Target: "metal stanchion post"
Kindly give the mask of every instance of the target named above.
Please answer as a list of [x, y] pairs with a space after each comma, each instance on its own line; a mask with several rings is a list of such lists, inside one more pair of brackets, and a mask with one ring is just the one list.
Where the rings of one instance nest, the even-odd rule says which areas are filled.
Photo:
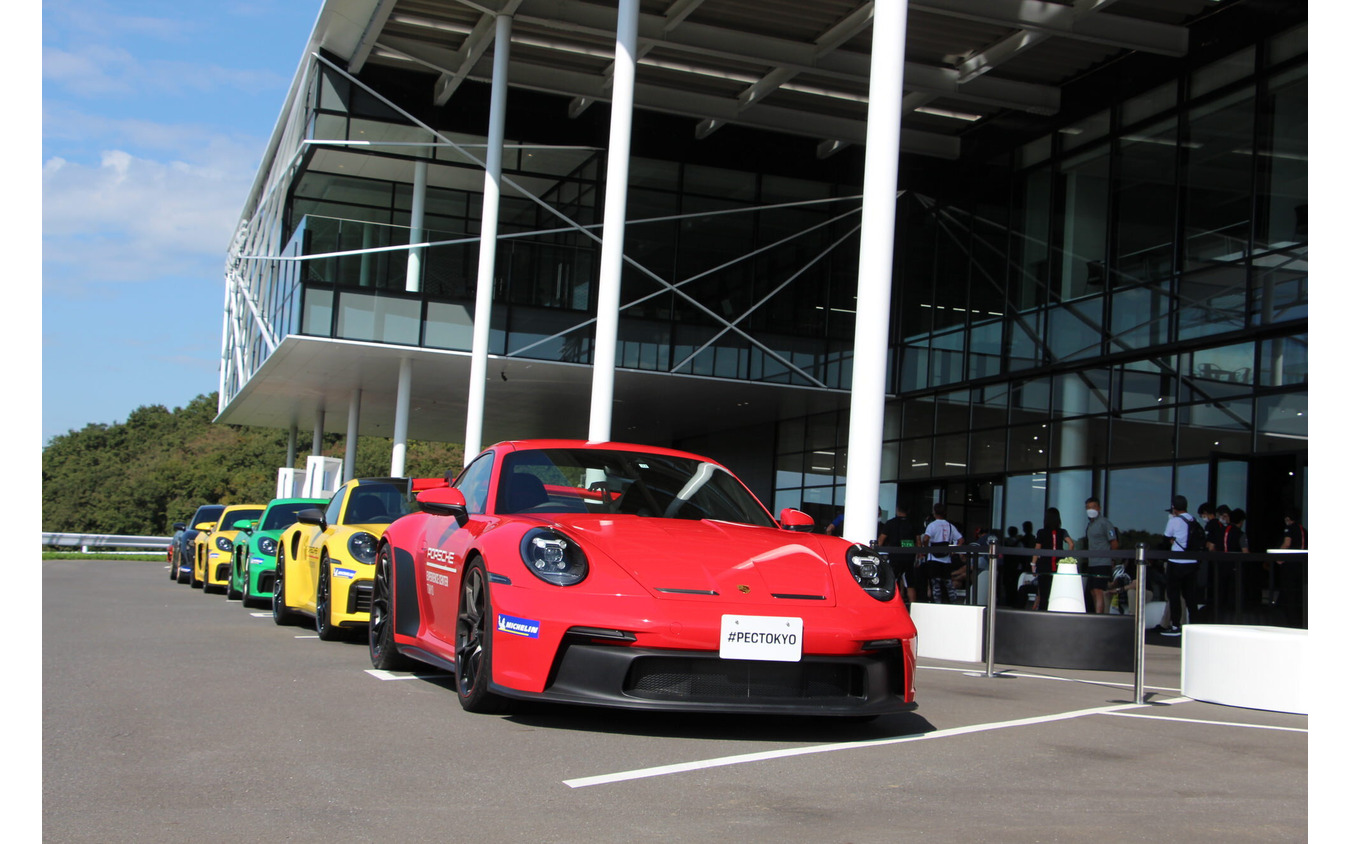
[[1144, 704], [1144, 682], [1145, 660], [1144, 653], [1146, 622], [1145, 611], [1147, 588], [1147, 574], [1146, 545], [1139, 542], [1136, 546], [1136, 588], [1135, 609], [1136, 615], [1135, 634], [1136, 638], [1135, 671], [1135, 704]]
[[998, 544], [996, 538], [991, 538], [988, 549], [989, 568], [987, 578], [986, 626], [985, 635], [986, 670], [985, 677], [994, 677], [994, 642], [998, 576]]

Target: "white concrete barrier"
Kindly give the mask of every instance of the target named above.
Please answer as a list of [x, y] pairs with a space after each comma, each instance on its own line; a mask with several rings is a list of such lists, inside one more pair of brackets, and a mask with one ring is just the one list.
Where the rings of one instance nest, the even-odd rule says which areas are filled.
[[1083, 593], [1083, 584], [1076, 562], [1070, 562], [1066, 559], [1060, 561], [1051, 577], [1051, 584], [1047, 610], [1054, 612], [1073, 612], [1082, 613], [1086, 611]]
[[976, 606], [922, 603], [914, 603], [910, 612], [917, 630], [918, 657], [973, 662], [984, 662], [984, 608]]
[[1181, 694], [1196, 700], [1253, 709], [1304, 714], [1308, 713], [1303, 681], [1308, 652], [1308, 630], [1279, 627], [1214, 624], [1189, 624], [1182, 627]]

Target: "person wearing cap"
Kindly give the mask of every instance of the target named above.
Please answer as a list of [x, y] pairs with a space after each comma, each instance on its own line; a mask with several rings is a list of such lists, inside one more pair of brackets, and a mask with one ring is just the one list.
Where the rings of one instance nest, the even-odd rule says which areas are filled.
[[[1181, 636], [1182, 601], [1194, 621], [1199, 611], [1198, 561], [1191, 559], [1168, 559], [1166, 570], [1166, 591], [1170, 621], [1170, 625], [1162, 630], [1162, 635], [1172, 637]], [[1170, 514], [1163, 536], [1171, 542], [1171, 550], [1175, 552], [1187, 551], [1196, 552], [1205, 550], [1202, 543], [1197, 543], [1198, 547], [1188, 549], [1188, 537], [1190, 533], [1190, 523], [1198, 524], [1188, 512], [1188, 501], [1184, 495], [1177, 494], [1172, 497], [1170, 506], [1164, 509]]]

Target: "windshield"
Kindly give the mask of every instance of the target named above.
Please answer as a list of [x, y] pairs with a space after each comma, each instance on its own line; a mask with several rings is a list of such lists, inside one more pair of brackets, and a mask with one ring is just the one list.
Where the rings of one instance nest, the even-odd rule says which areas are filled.
[[371, 482], [360, 482], [349, 489], [343, 524], [389, 524], [402, 516], [420, 509], [416, 501], [409, 495], [410, 485], [406, 479], [391, 479]]
[[187, 526], [190, 528], [202, 522], [216, 521], [225, 508], [225, 505], [202, 505], [197, 510], [193, 517], [192, 522]]
[[496, 513], [602, 513], [696, 520], [707, 519], [770, 527], [777, 526], [769, 514], [733, 475], [718, 465], [687, 458], [638, 452], [577, 448], [569, 449], [542, 449], [511, 452], [503, 460], [496, 504]]
[[264, 531], [282, 530], [297, 522], [296, 514], [302, 510], [321, 507], [323, 502], [314, 502], [294, 502], [272, 505], [268, 510], [263, 522], [258, 529]]
[[223, 529], [232, 529], [235, 522], [243, 520], [256, 520], [261, 517], [264, 508], [230, 508], [228, 512], [222, 514]]

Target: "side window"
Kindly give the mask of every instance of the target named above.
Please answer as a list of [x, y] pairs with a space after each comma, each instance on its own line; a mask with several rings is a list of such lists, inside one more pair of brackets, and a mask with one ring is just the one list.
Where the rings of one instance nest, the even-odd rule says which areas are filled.
[[481, 456], [462, 472], [455, 485], [464, 495], [469, 513], [480, 514], [485, 513], [494, 455], [490, 452]]
[[348, 491], [349, 487], [344, 487], [337, 492], [330, 501], [325, 512], [325, 521], [330, 525], [337, 524], [344, 500]]

